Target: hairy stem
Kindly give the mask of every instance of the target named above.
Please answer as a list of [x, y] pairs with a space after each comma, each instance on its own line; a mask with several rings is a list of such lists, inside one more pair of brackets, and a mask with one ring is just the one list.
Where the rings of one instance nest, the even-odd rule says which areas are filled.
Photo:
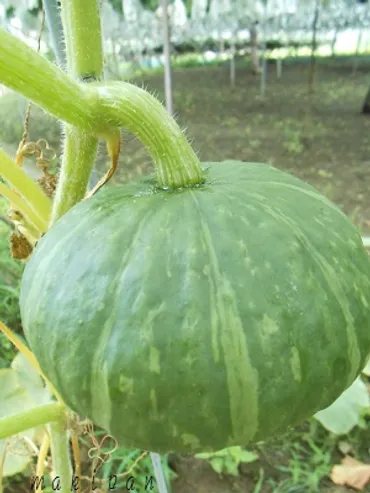
[[98, 146], [98, 139], [94, 136], [74, 127], [66, 126], [66, 135], [62, 160], [62, 164], [51, 217], [51, 225], [55, 223], [59, 218], [78, 202], [84, 198], [88, 185]]
[[[62, 120], [85, 131], [106, 137], [112, 131], [112, 127], [125, 126], [138, 136], [148, 149], [154, 161], [160, 186], [165, 187], [179, 187], [199, 184], [204, 179], [198, 159], [180, 128], [158, 100], [145, 91], [131, 84], [122, 82], [101, 84], [76, 84], [61, 71], [25, 45], [7, 33], [0, 31], [0, 81], [17, 90]], [[95, 145], [92, 138], [91, 148]], [[13, 52], [17, 54], [12, 60]], [[53, 83], [58, 90], [52, 88]], [[34, 68], [35, 74], [31, 73]]]
[[181, 130], [159, 101], [143, 90], [131, 84], [122, 82], [112, 82], [99, 88], [99, 112], [111, 126], [126, 127], [139, 137], [150, 153], [154, 161], [159, 185], [165, 188], [188, 186], [202, 183], [203, 175], [198, 158]]
[[50, 422], [60, 420], [64, 413], [64, 407], [58, 403], [51, 403], [35, 407], [26, 411], [23, 411], [0, 419], [0, 440], [17, 434], [40, 425], [43, 425]]
[[69, 74], [74, 78], [83, 81], [100, 80], [103, 73], [103, 55], [101, 30], [98, 0], [70, 0], [62, 0], [62, 13], [65, 32], [65, 39], [67, 54], [67, 69]]
[[23, 42], [4, 30], [0, 28], [0, 83], [18, 92], [58, 118], [84, 129], [94, 131], [97, 121], [93, 114], [94, 106], [89, 96], [80, 85], [75, 82], [54, 65]]
[[[99, 80], [103, 73], [103, 55], [98, 0], [62, 0], [62, 15], [64, 28], [67, 57], [67, 68], [70, 76], [81, 81], [92, 81]], [[78, 202], [84, 198], [89, 182], [94, 162], [96, 158], [98, 147], [98, 140], [95, 135], [71, 126], [65, 126], [65, 137], [61, 171], [54, 202], [51, 220], [52, 224]]]

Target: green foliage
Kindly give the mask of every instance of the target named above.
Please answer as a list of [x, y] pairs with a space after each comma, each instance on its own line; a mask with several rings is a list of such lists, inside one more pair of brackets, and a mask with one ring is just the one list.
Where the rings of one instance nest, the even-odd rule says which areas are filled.
[[208, 460], [213, 469], [220, 474], [227, 474], [235, 476], [239, 476], [239, 465], [242, 463], [248, 463], [256, 461], [258, 459], [258, 455], [253, 452], [246, 450], [239, 446], [235, 446], [233, 447], [227, 448], [214, 453], [202, 453], [194, 455], [196, 458]]
[[14, 6], [10, 6], [6, 8], [6, 12], [5, 15], [7, 20], [11, 20], [15, 15], [15, 8]]
[[355, 380], [355, 381], [333, 404], [315, 415], [316, 419], [328, 430], [333, 433], [340, 435], [348, 433], [353, 428], [361, 422], [361, 416], [364, 411], [370, 411], [370, 400], [367, 387], [360, 377]]
[[[13, 259], [10, 254], [9, 241], [12, 225], [7, 220], [8, 202], [0, 196], [0, 319], [8, 326], [17, 332], [21, 332], [21, 325], [18, 300], [19, 296], [19, 284], [24, 266], [21, 262]], [[0, 144], [13, 153], [17, 148], [23, 133], [24, 118], [27, 106], [27, 100], [14, 93], [10, 93], [0, 98], [0, 135]], [[38, 107], [32, 106], [31, 111], [30, 132], [29, 139], [36, 141], [41, 138], [47, 140], [50, 146], [59, 152], [60, 144], [60, 126], [56, 119], [46, 114]], [[13, 347], [1, 332], [0, 335], [0, 367], [6, 367], [14, 356], [15, 352]], [[52, 165], [57, 166], [57, 159]]]
[[370, 358], [369, 360], [365, 366], [365, 368], [363, 370], [363, 374], [369, 377], [370, 377]]
[[153, 11], [157, 9], [159, 5], [159, 0], [141, 0], [142, 5], [146, 8]]
[[[99, 477], [108, 481], [110, 476], [117, 475], [117, 480], [116, 487], [118, 491], [126, 491], [127, 487], [127, 481], [130, 476], [134, 477], [136, 491], [144, 491], [145, 487], [150, 479], [153, 475], [153, 468], [151, 458], [149, 454], [139, 461], [129, 475], [122, 476], [132, 468], [134, 464], [144, 451], [137, 449], [130, 449], [123, 447], [119, 447], [111, 454], [111, 458], [102, 465], [102, 470]], [[168, 454], [161, 455], [162, 466], [168, 485], [170, 484], [171, 480], [177, 477], [176, 473], [169, 468], [168, 463]], [[107, 445], [101, 448], [101, 455], [109, 454], [113, 448], [108, 442]], [[103, 430], [96, 430], [95, 434], [99, 442], [105, 434]], [[88, 442], [82, 437], [82, 443], [89, 447]], [[155, 486], [155, 481], [152, 482]]]
[[291, 430], [285, 434], [259, 446], [260, 453], [278, 473], [277, 477], [266, 480], [274, 493], [318, 493], [323, 490], [321, 482], [330, 473], [333, 455], [336, 443], [335, 438], [323, 429], [316, 420], [312, 419], [300, 426]]
[[220, 66], [224, 64], [224, 60], [215, 58], [213, 59], [207, 59], [199, 53], [185, 53], [187, 54], [180, 55], [173, 58], [172, 65], [174, 67], [183, 68], [187, 68], [201, 66]]
[[330, 461], [331, 457], [330, 452], [317, 447], [313, 441], [309, 441], [308, 447], [298, 442], [290, 445], [292, 450], [290, 452], [291, 458], [288, 466], [278, 466], [279, 471], [289, 474], [288, 478], [279, 482], [276, 489], [274, 489], [274, 493], [286, 493], [291, 492], [304, 493], [309, 492], [313, 493], [322, 491], [320, 483], [324, 477], [328, 475], [331, 469]]
[[[0, 400], [1, 404], [0, 413], [0, 418], [6, 417], [47, 403], [51, 401], [51, 395], [37, 372], [23, 355], [22, 353], [18, 353], [12, 362], [10, 368], [0, 370]], [[16, 474], [24, 470], [27, 466], [32, 458], [25, 445], [22, 440], [16, 440], [6, 452], [3, 473], [4, 477]], [[29, 440], [36, 441], [38, 433], [38, 428], [33, 428], [21, 434], [20, 438], [25, 437]], [[0, 440], [0, 457], [2, 457], [6, 444], [6, 440]]]
[[[19, 286], [20, 280], [23, 270], [23, 264], [13, 259], [10, 254], [9, 242], [10, 226], [5, 222], [1, 218], [5, 218], [8, 207], [8, 202], [0, 196], [0, 318], [7, 326], [19, 332], [21, 322], [20, 317], [18, 300], [19, 298]], [[14, 347], [2, 333], [0, 333], [0, 368], [7, 367], [15, 354]]]
[[284, 139], [283, 146], [290, 154], [298, 155], [302, 153], [304, 149], [304, 146], [302, 140], [302, 132], [301, 127], [299, 123], [292, 120], [288, 119], [277, 123], [277, 127], [281, 129]]
[[37, 17], [40, 12], [41, 12], [43, 7], [42, 4], [42, 0], [37, 0], [34, 7], [28, 9], [28, 11], [32, 16]]
[[22, 17], [27, 13], [33, 17], [37, 17], [42, 10], [42, 0], [34, 0], [33, 5], [29, 6], [29, 8], [25, 8], [24, 4], [19, 5], [19, 0], [13, 0], [11, 4], [7, 7], [6, 12], [6, 19], [10, 19], [15, 16]]
[[114, 10], [118, 13], [122, 15], [123, 13], [123, 4], [122, 0], [109, 0], [109, 2], [112, 6]]
[[[141, 0], [141, 4], [147, 9], [154, 11], [158, 8], [160, 4], [160, 0]], [[123, 13], [122, 2], [122, 0], [109, 0], [112, 6], [115, 10], [117, 12], [121, 14]], [[184, 0], [184, 4], [188, 15], [190, 15], [191, 9], [192, 0]], [[173, 1], [169, 0], [169, 3], [173, 3], [171, 2]]]
[[[10, 231], [9, 225], [0, 219], [0, 319], [8, 326], [16, 330], [20, 328], [20, 317], [18, 300], [19, 298], [19, 283], [23, 269], [23, 265], [19, 262], [11, 258], [8, 239]], [[0, 332], [0, 368], [8, 367], [10, 362], [16, 353], [15, 349], [8, 339]], [[0, 197], [0, 218], [4, 217], [8, 208], [7, 201]]]

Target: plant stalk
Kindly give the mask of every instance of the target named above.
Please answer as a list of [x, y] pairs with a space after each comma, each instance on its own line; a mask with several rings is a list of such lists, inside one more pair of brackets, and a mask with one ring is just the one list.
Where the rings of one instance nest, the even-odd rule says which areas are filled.
[[60, 69], [20, 40], [4, 30], [0, 28], [0, 83], [18, 92], [53, 115], [62, 120], [86, 130], [97, 131], [97, 120], [93, 114], [94, 106], [89, 93], [85, 92], [82, 87], [70, 78]]
[[57, 188], [53, 204], [53, 208], [51, 216], [51, 226], [65, 213], [78, 202], [84, 198], [88, 185], [92, 169], [97, 152], [98, 146], [98, 139], [94, 136], [76, 128], [66, 125], [65, 130], [66, 134], [62, 159], [62, 164]]
[[[36, 478], [40, 478], [43, 476], [45, 468], [45, 462], [49, 451], [50, 445], [50, 439], [49, 432], [45, 431], [41, 445], [36, 468]], [[42, 487], [35, 490], [39, 492], [41, 491], [42, 493]]]
[[[203, 175], [198, 158], [181, 130], [159, 101], [143, 90], [131, 84], [122, 82], [114, 83], [106, 83], [104, 87], [96, 83], [80, 85], [74, 82], [60, 70], [24, 44], [7, 33], [0, 31], [0, 81], [20, 92], [49, 112], [66, 122], [83, 130], [104, 136], [114, 133], [111, 128], [125, 126], [135, 134], [145, 145], [153, 158], [156, 168], [159, 185], [164, 188], [189, 186], [199, 184], [203, 181]], [[18, 53], [14, 60], [9, 54]], [[50, 89], [53, 84], [58, 90]], [[29, 74], [34, 68], [36, 73]], [[23, 82], [18, 82], [18, 75]], [[91, 140], [91, 147], [96, 144]], [[86, 176], [90, 173], [86, 170]]]
[[99, 87], [99, 108], [98, 112], [111, 126], [128, 128], [141, 140], [148, 150], [152, 157], [156, 168], [158, 182], [161, 187], [166, 188], [182, 187], [200, 184], [204, 179], [199, 160], [183, 133], [174, 120], [158, 100], [145, 91], [131, 84], [123, 82], [111, 82]]
[[72, 468], [70, 459], [69, 442], [68, 433], [66, 425], [66, 420], [61, 418], [57, 421], [50, 423], [49, 427], [51, 443], [50, 444], [51, 453], [53, 464], [53, 480], [58, 477], [60, 482], [60, 486], [59, 491], [62, 493], [68, 493], [71, 491], [72, 479]]
[[87, 82], [94, 80], [100, 80], [103, 75], [103, 56], [101, 27], [99, 11], [99, 0], [62, 0], [61, 4], [62, 8], [62, 16], [65, 33], [65, 40], [67, 56], [67, 70], [69, 75], [76, 79]]
[[0, 440], [17, 434], [40, 425], [44, 425], [47, 423], [60, 420], [64, 412], [64, 406], [61, 405], [55, 402], [35, 407], [31, 409], [5, 417], [0, 419]]
[[[103, 52], [98, 0], [62, 0], [62, 15], [67, 57], [67, 69], [70, 76], [75, 79], [87, 82], [99, 80], [103, 77]], [[61, 170], [52, 211], [51, 225], [85, 196], [98, 148], [98, 138], [93, 134], [71, 126], [65, 126], [65, 139]]]

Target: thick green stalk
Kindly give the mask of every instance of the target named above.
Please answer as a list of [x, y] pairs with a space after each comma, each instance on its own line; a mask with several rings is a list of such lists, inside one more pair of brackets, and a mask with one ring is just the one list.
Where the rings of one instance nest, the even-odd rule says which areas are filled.
[[67, 54], [67, 66], [68, 72], [72, 77], [82, 81], [99, 80], [102, 78], [103, 70], [103, 55], [101, 29], [99, 11], [99, 0], [62, 0], [62, 11], [63, 23], [65, 31], [65, 39]]
[[98, 139], [94, 136], [74, 127], [65, 126], [66, 135], [64, 145], [64, 150], [62, 160], [62, 164], [51, 216], [51, 225], [85, 196], [93, 164], [96, 157], [98, 146]]
[[44, 405], [35, 407], [31, 409], [5, 417], [0, 419], [0, 440], [17, 434], [40, 425], [59, 420], [62, 418], [64, 411], [64, 407], [57, 403], [50, 403]]
[[126, 127], [139, 137], [147, 148], [154, 161], [159, 185], [163, 187], [179, 187], [200, 184], [203, 180], [203, 175], [198, 158], [180, 128], [158, 100], [145, 91], [131, 84], [122, 82], [107, 83], [99, 88], [99, 113], [110, 126]]
[[[102, 43], [98, 0], [62, 0], [62, 15], [67, 57], [67, 67], [69, 75], [73, 78], [83, 81], [91, 81], [100, 80], [103, 73]], [[74, 127], [65, 126], [65, 137], [61, 171], [53, 207], [51, 222], [52, 224], [78, 202], [84, 198], [89, 182], [98, 147], [98, 141], [97, 136]]]
[[97, 121], [93, 114], [94, 105], [87, 94], [80, 85], [75, 82], [54, 65], [23, 42], [4, 30], [0, 28], [0, 83], [18, 92], [61, 120], [68, 122], [86, 130], [97, 131], [96, 125]]
[[[72, 479], [72, 470], [70, 458], [69, 441], [67, 429], [65, 420], [61, 419], [50, 424], [49, 428], [51, 440], [51, 453], [53, 464], [53, 479], [59, 477], [60, 493], [68, 493], [71, 491]], [[59, 487], [56, 483], [53, 487]]]

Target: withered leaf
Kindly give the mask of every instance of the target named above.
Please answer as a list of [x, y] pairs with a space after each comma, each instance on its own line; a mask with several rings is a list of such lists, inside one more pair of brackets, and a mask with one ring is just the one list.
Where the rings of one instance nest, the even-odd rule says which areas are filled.
[[345, 456], [341, 461], [341, 465], [337, 465], [333, 467], [331, 474], [331, 479], [335, 484], [340, 485], [345, 485], [353, 488], [359, 490], [363, 490], [368, 483], [370, 483], [370, 464], [365, 464], [349, 456]]

